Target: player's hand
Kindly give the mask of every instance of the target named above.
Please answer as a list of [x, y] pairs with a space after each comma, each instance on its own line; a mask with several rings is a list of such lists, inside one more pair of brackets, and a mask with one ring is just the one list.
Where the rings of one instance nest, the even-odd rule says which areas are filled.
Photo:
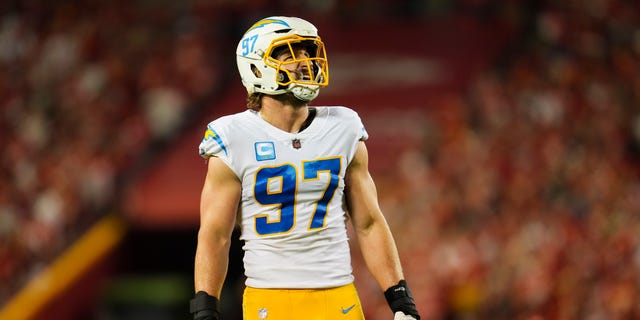
[[404, 314], [402, 311], [399, 311], [395, 313], [394, 318], [393, 320], [416, 320], [418, 319], [413, 316]]
[[218, 299], [210, 295], [203, 291], [198, 291], [195, 296], [190, 302], [190, 313], [193, 314], [193, 320], [220, 320], [221, 318], [218, 305]]

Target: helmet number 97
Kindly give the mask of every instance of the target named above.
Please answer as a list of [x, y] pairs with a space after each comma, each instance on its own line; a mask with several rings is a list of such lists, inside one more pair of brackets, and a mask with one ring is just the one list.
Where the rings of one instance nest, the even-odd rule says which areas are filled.
[[245, 56], [254, 51], [255, 44], [258, 37], [258, 35], [257, 34], [248, 38], [244, 38], [241, 42], [242, 52], [241, 51], [242, 56]]

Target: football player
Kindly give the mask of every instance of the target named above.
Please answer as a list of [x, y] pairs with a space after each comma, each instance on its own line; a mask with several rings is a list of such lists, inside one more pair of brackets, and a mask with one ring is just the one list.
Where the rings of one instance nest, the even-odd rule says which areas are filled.
[[196, 320], [220, 319], [219, 299], [227, 271], [230, 240], [235, 224], [239, 223], [243, 241], [246, 286], [243, 297], [243, 319], [365, 319], [354, 283], [346, 223], [352, 223], [368, 268], [380, 287], [396, 319], [420, 319], [413, 297], [404, 278], [394, 239], [378, 204], [376, 188], [368, 169], [368, 153], [365, 145], [368, 135], [357, 113], [344, 106], [308, 106], [330, 80], [325, 48], [315, 26], [301, 18], [276, 16], [260, 20], [248, 29], [237, 45], [237, 65], [248, 94], [246, 111], [222, 117], [209, 123], [199, 148], [200, 155], [208, 160], [208, 168], [201, 196], [201, 213], [194, 275], [196, 296], [191, 300], [190, 310]]

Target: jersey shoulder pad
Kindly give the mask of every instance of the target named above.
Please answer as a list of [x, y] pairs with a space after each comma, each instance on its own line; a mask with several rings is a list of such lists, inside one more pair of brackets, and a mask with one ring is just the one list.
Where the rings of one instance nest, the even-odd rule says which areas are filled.
[[214, 156], [227, 158], [229, 155], [229, 147], [231, 144], [231, 135], [228, 133], [234, 130], [231, 129], [236, 121], [237, 115], [231, 115], [227, 116], [224, 116], [213, 121], [208, 124], [205, 131], [199, 146], [199, 153], [201, 157], [208, 158]]
[[343, 106], [337, 106], [333, 107], [330, 107], [332, 115], [339, 121], [344, 122], [348, 126], [354, 130], [357, 130], [358, 139], [363, 141], [368, 139], [369, 136], [360, 117], [356, 111], [350, 108]]

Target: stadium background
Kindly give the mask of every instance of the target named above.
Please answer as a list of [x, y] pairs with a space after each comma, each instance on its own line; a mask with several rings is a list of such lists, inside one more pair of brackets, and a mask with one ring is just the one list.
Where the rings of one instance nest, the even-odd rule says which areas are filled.
[[[187, 302], [192, 294], [191, 277], [198, 219], [198, 200], [205, 167], [196, 150], [206, 123], [219, 115], [243, 110], [244, 91], [236, 74], [234, 52], [237, 39], [253, 21], [272, 14], [297, 15], [316, 23], [328, 49], [332, 85], [322, 92], [315, 104], [344, 104], [359, 111], [370, 134], [371, 171], [378, 183], [381, 204], [394, 232], [409, 281], [424, 319], [640, 319], [640, 3], [622, 0], [566, 1], [419, 0], [279, 1], [253, 0], [219, 1], [36, 1], [8, 0], [0, 5], [0, 319], [189, 319]], [[390, 319], [390, 313], [376, 285], [366, 271], [354, 243], [354, 270], [368, 319]], [[235, 235], [228, 281], [223, 292], [225, 319], [239, 319], [239, 296], [242, 290], [241, 245]]]

